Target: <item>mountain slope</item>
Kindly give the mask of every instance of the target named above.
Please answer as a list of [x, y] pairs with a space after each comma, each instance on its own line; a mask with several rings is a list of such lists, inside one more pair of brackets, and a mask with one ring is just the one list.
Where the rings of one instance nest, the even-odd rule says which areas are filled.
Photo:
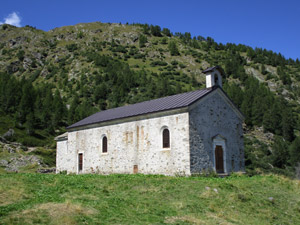
[[18, 28], [4, 24], [0, 28], [0, 106], [1, 135], [11, 128], [15, 129], [15, 135], [7, 139], [19, 141], [27, 145], [54, 145], [52, 137], [64, 131], [65, 127], [97, 111], [205, 87], [205, 76], [200, 72], [210, 66], [219, 65], [223, 67], [227, 76], [224, 80], [224, 89], [246, 116], [246, 162], [249, 169], [256, 172], [267, 171], [283, 172], [292, 171], [300, 160], [298, 150], [300, 121], [299, 117], [300, 75], [300, 60], [285, 59], [282, 55], [262, 49], [256, 49], [243, 45], [217, 43], [210, 37], [191, 37], [190, 33], [172, 33], [166, 28], [162, 29], [158, 26], [138, 24], [127, 25], [96, 22], [92, 23], [56, 28], [48, 32], [42, 31], [29, 26]]

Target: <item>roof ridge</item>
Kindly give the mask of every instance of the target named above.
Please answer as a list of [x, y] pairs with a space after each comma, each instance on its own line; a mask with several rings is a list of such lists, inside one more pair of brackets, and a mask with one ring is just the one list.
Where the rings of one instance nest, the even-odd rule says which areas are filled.
[[98, 123], [124, 118], [132, 117], [142, 115], [149, 113], [152, 113], [176, 109], [188, 106], [192, 104], [196, 101], [217, 88], [219, 87], [211, 87], [209, 88], [199, 89], [194, 91], [186, 92], [149, 100], [133, 104], [126, 105], [97, 112], [71, 125], [67, 127], [67, 129]]
[[102, 112], [110, 110], [114, 110], [125, 107], [133, 106], [138, 104], [145, 103], [157, 100], [168, 98], [175, 96], [184, 95], [182, 94], [187, 94], [195, 92], [202, 91], [206, 90], [213, 89], [212, 87], [208, 88], [207, 88], [195, 90], [187, 92], [180, 93], [162, 97], [154, 99], [152, 99], [144, 101], [131, 104], [121, 106], [115, 107], [117, 108], [112, 108], [104, 110], [97, 112], [96, 113]]

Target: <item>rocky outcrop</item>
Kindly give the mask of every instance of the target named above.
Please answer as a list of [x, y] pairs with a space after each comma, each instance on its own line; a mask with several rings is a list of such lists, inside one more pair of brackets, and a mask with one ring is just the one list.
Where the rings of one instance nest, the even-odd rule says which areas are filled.
[[[10, 172], [21, 172], [25, 170], [23, 169], [30, 168], [38, 168], [36, 172], [43, 173], [50, 173], [55, 172], [55, 168], [47, 168], [47, 166], [43, 161], [42, 157], [38, 156], [39, 155], [34, 155], [34, 150], [36, 150], [36, 148], [30, 148], [28, 151], [28, 148], [19, 143], [14, 142], [10, 142], [5, 139], [1, 136], [0, 143], [0, 157], [1, 155], [0, 163], [0, 167], [4, 168], [5, 171]], [[13, 132], [14, 133], [12, 129], [5, 133], [10, 136]]]
[[37, 165], [40, 166], [43, 164], [41, 159], [34, 155], [25, 155], [19, 154], [19, 155], [8, 158], [9, 159], [4, 159], [0, 161], [0, 166], [5, 167], [5, 170], [9, 172], [18, 172], [21, 168], [33, 165]]

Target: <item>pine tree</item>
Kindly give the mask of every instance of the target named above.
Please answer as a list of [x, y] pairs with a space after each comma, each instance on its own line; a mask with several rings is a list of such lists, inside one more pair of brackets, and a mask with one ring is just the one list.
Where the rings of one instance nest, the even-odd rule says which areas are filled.
[[282, 130], [282, 134], [286, 141], [292, 142], [294, 139], [295, 138], [294, 133], [294, 129], [293, 124], [294, 126], [295, 122], [293, 118], [292, 112], [291, 111], [287, 109], [283, 109], [281, 124]]
[[53, 109], [52, 122], [53, 127], [55, 128], [62, 124], [63, 121], [65, 117], [66, 113], [66, 109], [63, 103], [62, 99], [58, 90], [56, 90], [53, 101], [53, 106], [52, 104]]
[[282, 137], [278, 136], [276, 136], [274, 140], [274, 142], [272, 146], [272, 155], [271, 157], [272, 165], [278, 168], [285, 169], [288, 165], [289, 155], [288, 144]]
[[35, 101], [35, 92], [33, 87], [31, 83], [24, 81], [23, 82], [24, 84], [22, 88], [22, 95], [19, 106], [19, 120], [21, 123], [25, 123], [26, 119], [26, 117], [29, 113], [33, 113], [34, 111], [33, 104]]
[[292, 143], [289, 148], [290, 159], [289, 161], [292, 166], [297, 166], [300, 161], [300, 137], [297, 137]]
[[147, 42], [147, 37], [143, 35], [140, 35], [139, 38], [139, 47], [141, 48], [145, 47], [145, 45]]
[[79, 104], [79, 98], [77, 94], [75, 94], [71, 103], [70, 108], [68, 112], [68, 124], [70, 125], [78, 121], [77, 118], [80, 116], [76, 115], [76, 109]]
[[32, 136], [35, 132], [34, 131], [34, 126], [35, 122], [34, 113], [32, 112], [31, 111], [28, 115], [27, 113], [25, 126], [27, 134]]
[[180, 55], [179, 51], [177, 47], [176, 42], [172, 40], [172, 41], [169, 42], [168, 47], [169, 50], [171, 55], [174, 56]]
[[167, 36], [171, 37], [172, 34], [171, 33], [169, 29], [167, 28], [163, 28], [162, 33]]

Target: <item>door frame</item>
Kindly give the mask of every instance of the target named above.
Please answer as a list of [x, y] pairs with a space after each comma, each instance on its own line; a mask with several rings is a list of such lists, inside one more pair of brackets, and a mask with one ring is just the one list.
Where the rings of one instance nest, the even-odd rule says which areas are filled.
[[[79, 174], [83, 173], [84, 167], [84, 152], [78, 152], [77, 155], [77, 174]], [[79, 155], [82, 154], [82, 169], [83, 170], [79, 171]]]
[[215, 172], [217, 172], [216, 169], [216, 159], [215, 152], [216, 146], [221, 146], [223, 151], [223, 161], [224, 173], [227, 173], [226, 156], [226, 139], [220, 135], [216, 135], [218, 136], [213, 137], [213, 168]]

